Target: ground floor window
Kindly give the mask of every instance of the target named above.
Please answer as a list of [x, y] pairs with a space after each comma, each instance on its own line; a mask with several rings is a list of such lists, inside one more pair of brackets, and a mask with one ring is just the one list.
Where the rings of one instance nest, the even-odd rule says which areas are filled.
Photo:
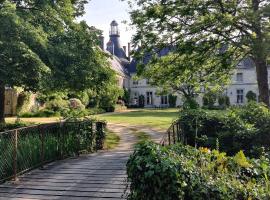
[[153, 105], [153, 92], [147, 92], [146, 95], [146, 104], [149, 105]]
[[237, 89], [237, 103], [241, 103], [239, 104], [244, 103], [244, 90], [242, 89]]
[[162, 96], [161, 97], [161, 104], [163, 105], [167, 105], [168, 103], [168, 96], [166, 95]]

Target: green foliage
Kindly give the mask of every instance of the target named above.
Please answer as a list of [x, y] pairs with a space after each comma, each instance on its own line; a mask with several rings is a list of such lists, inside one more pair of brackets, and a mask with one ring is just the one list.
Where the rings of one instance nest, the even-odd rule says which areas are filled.
[[169, 97], [169, 106], [172, 108], [176, 107], [177, 96], [173, 95], [174, 94], [169, 94], [168, 99]]
[[21, 92], [18, 96], [17, 102], [16, 113], [19, 114], [26, 112], [27, 112], [27, 107], [30, 102], [31, 93], [27, 92]]
[[55, 112], [51, 110], [45, 109], [35, 112], [25, 112], [18, 115], [18, 117], [23, 118], [34, 118], [39, 117], [37, 118], [42, 117], [59, 117], [62, 115], [58, 112]]
[[246, 95], [246, 97], [248, 101], [248, 102], [255, 101], [256, 102], [257, 101], [257, 97], [256, 93], [255, 93], [252, 91], [248, 91]]
[[203, 200], [208, 199], [212, 200], [231, 199], [253, 199], [262, 200], [270, 198], [270, 191], [268, 186], [269, 182], [268, 178], [270, 174], [269, 161], [265, 156], [260, 159], [247, 159], [242, 151], [238, 153], [233, 157], [229, 157], [224, 153], [215, 150], [211, 151], [205, 147], [198, 150], [192, 147], [178, 145], [170, 147], [163, 147], [148, 141], [137, 145], [134, 152], [128, 161], [127, 166], [128, 181], [130, 182], [130, 192], [127, 199], [134, 200], [150, 200], [154, 199], [159, 200]]
[[211, 91], [207, 92], [205, 95], [204, 93], [203, 100], [203, 105], [210, 109], [214, 107], [214, 105], [216, 102], [217, 98], [217, 94], [214, 92]]
[[[78, 23], [76, 18], [84, 13], [84, 5], [88, 2], [84, 0], [52, 1], [46, 0], [41, 2], [38, 0], [28, 1], [24, 0], [18, 1], [4, 0], [0, 2], [0, 49], [3, 49], [0, 55], [0, 89], [7, 85], [11, 87], [21, 87], [26, 91], [38, 91], [43, 94], [50, 93], [57, 93], [61, 92], [68, 96], [73, 95], [78, 98], [87, 106], [90, 98], [94, 97], [98, 102], [106, 98], [106, 106], [115, 105], [112, 101], [116, 101], [121, 92], [117, 91], [116, 74], [109, 66], [108, 55], [98, 48], [99, 38], [101, 32], [94, 28], [89, 26], [83, 21]], [[67, 106], [65, 102], [58, 100], [55, 102], [50, 102], [48, 106], [54, 111], [61, 110], [66, 111]], [[40, 97], [41, 103], [47, 102], [46, 97]], [[1, 115], [3, 115], [4, 105], [0, 104]], [[4, 99], [1, 91], [0, 100]], [[3, 116], [0, 116], [0, 121], [3, 121]]]
[[230, 100], [228, 96], [224, 95], [219, 95], [218, 100], [219, 106], [222, 108], [226, 108], [230, 106]]
[[124, 92], [123, 99], [126, 105], [128, 105], [130, 101], [130, 90], [124, 89]]
[[195, 99], [196, 98], [184, 98], [183, 109], [187, 110], [191, 109], [195, 109], [199, 108], [199, 105]]
[[[231, 155], [243, 149], [247, 155], [258, 157], [263, 152], [263, 148], [270, 149], [270, 140], [269, 136], [270, 128], [269, 124], [270, 122], [270, 112], [265, 106], [255, 103], [251, 103], [247, 105], [239, 108], [233, 108], [225, 113], [211, 112], [203, 110], [183, 110], [180, 114], [180, 120], [181, 128], [187, 138], [187, 142], [191, 145], [206, 146], [214, 149], [216, 144], [216, 139], [218, 139], [220, 148], [221, 150], [226, 152]], [[204, 138], [204, 140], [200, 140], [200, 138]]]

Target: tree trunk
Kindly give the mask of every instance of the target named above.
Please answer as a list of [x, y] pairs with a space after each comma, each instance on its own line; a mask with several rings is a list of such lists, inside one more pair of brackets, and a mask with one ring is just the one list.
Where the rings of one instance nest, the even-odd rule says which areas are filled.
[[256, 67], [257, 78], [259, 93], [259, 102], [261, 102], [265, 103], [268, 107], [270, 106], [269, 101], [269, 93], [268, 76], [267, 65], [265, 60], [256, 58], [254, 59]]
[[0, 123], [5, 123], [5, 85], [0, 83]]
[[266, 60], [267, 54], [267, 49], [265, 45], [264, 35], [262, 31], [262, 23], [261, 25], [262, 18], [259, 13], [259, 9], [261, 1], [259, 0], [252, 0], [253, 16], [254, 18], [252, 24], [253, 29], [256, 34], [256, 38], [254, 41], [253, 52], [254, 60], [256, 67], [257, 80], [259, 92], [259, 102], [263, 102], [264, 103], [269, 107], [269, 92], [268, 77], [268, 73]]

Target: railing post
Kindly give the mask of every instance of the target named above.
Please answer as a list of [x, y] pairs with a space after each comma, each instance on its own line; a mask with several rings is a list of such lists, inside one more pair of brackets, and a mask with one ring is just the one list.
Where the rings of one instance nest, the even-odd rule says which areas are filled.
[[175, 130], [175, 125], [174, 123], [172, 128], [173, 134], [173, 143], [176, 144]]
[[45, 138], [44, 131], [41, 127], [40, 129], [41, 126], [39, 126], [39, 128], [41, 136], [41, 169], [43, 169], [44, 162], [45, 158], [45, 147], [44, 142], [45, 144]]
[[14, 132], [13, 137], [14, 137], [13, 146], [14, 147], [13, 152], [13, 180], [14, 182], [18, 181], [17, 172], [17, 159], [18, 143], [18, 132], [17, 128]]
[[176, 129], [177, 133], [177, 142], [181, 142], [180, 137], [180, 131], [179, 127], [179, 123], [177, 120], [176, 127], [177, 131]]
[[171, 139], [170, 134], [170, 130], [168, 130], [168, 137], [169, 145], [171, 145]]

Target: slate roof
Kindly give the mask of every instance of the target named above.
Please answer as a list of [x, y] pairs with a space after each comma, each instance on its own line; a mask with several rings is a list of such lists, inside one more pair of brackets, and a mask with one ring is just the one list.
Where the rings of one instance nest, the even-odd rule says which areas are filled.
[[255, 67], [255, 63], [254, 62], [250, 57], [247, 57], [245, 58], [241, 61], [240, 62], [237, 67], [238, 68], [248, 68], [246, 69], [254, 68]]
[[[133, 59], [130, 64], [128, 68], [129, 73], [136, 73], [137, 71], [136, 66], [137, 66], [139, 62], [135, 59]], [[171, 50], [171, 48], [169, 47], [167, 47], [162, 49], [158, 52], [158, 56], [161, 57], [167, 55]], [[146, 55], [144, 58], [143, 62], [145, 65], [150, 61], [151, 57], [150, 55]]]
[[111, 65], [111, 67], [115, 72], [116, 70], [116, 73], [122, 76], [128, 76], [129, 74], [125, 67], [125, 66], [122, 65], [121, 60], [116, 57], [117, 56], [112, 56], [112, 58], [109, 58], [109, 61]]

